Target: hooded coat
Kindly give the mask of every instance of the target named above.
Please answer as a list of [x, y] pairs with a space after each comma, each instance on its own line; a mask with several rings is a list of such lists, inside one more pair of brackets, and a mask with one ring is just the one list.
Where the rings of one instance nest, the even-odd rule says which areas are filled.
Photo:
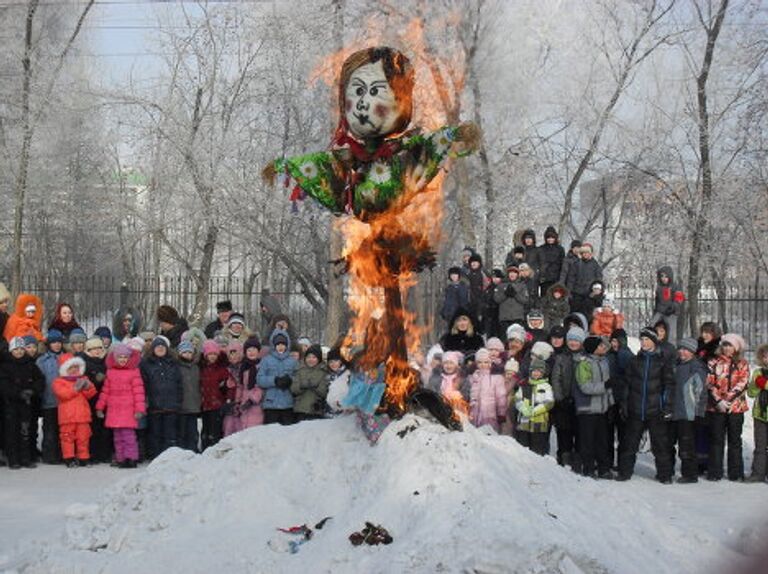
[[526, 281], [520, 275], [514, 282], [507, 279], [495, 287], [493, 298], [499, 306], [499, 322], [519, 321], [523, 321], [526, 315], [527, 308], [530, 302], [530, 298]]
[[58, 401], [53, 391], [53, 383], [59, 375], [59, 359], [63, 353], [54, 353], [50, 350], [37, 358], [36, 363], [43, 374], [45, 378], [45, 388], [42, 397], [42, 409], [48, 409], [57, 408]]
[[139, 366], [145, 386], [147, 405], [147, 411], [151, 413], [156, 412], [179, 412], [181, 408], [183, 392], [181, 372], [176, 361], [167, 354], [161, 358], [153, 354], [142, 360]]
[[[565, 318], [570, 312], [569, 298], [570, 294], [569, 290], [561, 283], [555, 283], [549, 287], [540, 304], [545, 320], [545, 328], [550, 329], [554, 326], [562, 325]], [[554, 292], [561, 289], [564, 295], [559, 299], [554, 298]]]
[[[35, 295], [22, 293], [17, 296], [13, 314], [9, 316], [4, 331], [4, 337], [8, 342], [14, 337], [23, 337], [29, 335], [33, 335], [39, 341], [44, 339], [41, 329], [43, 312], [43, 305], [41, 299]], [[30, 304], [35, 305], [36, 309], [34, 316], [31, 318], [26, 318], [25, 309]]]
[[500, 428], [500, 421], [506, 417], [507, 407], [507, 391], [503, 375], [495, 375], [488, 371], [478, 371], [469, 376], [470, 390], [470, 420], [474, 426], [479, 427], [487, 424], [498, 432]]
[[291, 385], [291, 391], [294, 396], [294, 412], [298, 413], [318, 416], [323, 414], [325, 410], [325, 400], [327, 396], [329, 388], [328, 372], [323, 367], [320, 363], [312, 368], [307, 365], [303, 365], [298, 369], [293, 377], [293, 381]]
[[112, 352], [106, 358], [107, 376], [96, 404], [96, 411], [106, 411], [105, 426], [109, 428], [138, 428], [138, 421], [135, 417], [136, 413], [146, 414], [146, 409], [144, 385], [139, 368], [141, 357], [139, 352], [133, 350], [125, 366], [119, 366]]
[[[277, 329], [270, 335], [270, 352], [262, 359], [257, 376], [257, 385], [265, 390], [265, 396], [262, 404], [264, 409], [276, 409], [283, 410], [292, 409], [294, 405], [294, 399], [290, 388], [281, 389], [275, 385], [275, 378], [283, 376], [292, 377], [299, 366], [297, 362], [289, 353], [291, 338], [287, 332]], [[274, 339], [279, 335], [283, 335], [287, 340], [287, 348], [282, 354], [275, 349]]]
[[674, 376], [672, 364], [666, 361], [658, 350], [651, 352], [642, 350], [630, 361], [627, 371], [628, 414], [633, 417], [644, 421], [650, 418], [674, 412]]
[[[89, 400], [95, 396], [97, 392], [93, 384], [88, 384], [84, 389], [76, 390], [75, 387], [80, 379], [87, 379], [84, 375], [84, 365], [82, 359], [75, 357], [70, 357], [61, 364], [59, 371], [59, 377], [53, 382], [53, 390], [58, 400], [58, 425], [77, 423], [90, 423], [92, 419]], [[80, 374], [76, 376], [67, 375], [70, 365], [80, 363]]]
[[[126, 306], [118, 309], [113, 318], [112, 331], [114, 340], [120, 342], [125, 342], [126, 340], [137, 336], [142, 327], [142, 318], [139, 310]], [[131, 315], [131, 322], [126, 332], [123, 325], [123, 320], [127, 315]]]
[[217, 359], [213, 364], [209, 363], [206, 357], [201, 357], [200, 362], [200, 378], [201, 408], [203, 412], [208, 412], [218, 410], [224, 405], [225, 397], [224, 388], [229, 377], [228, 363], [226, 355], [224, 351], [220, 351]]
[[[550, 226], [546, 230], [544, 235], [545, 239], [544, 243], [538, 247], [539, 279], [539, 283], [547, 283], [559, 281], [562, 266], [565, 256], [564, 248], [559, 243], [559, 237], [554, 227]], [[546, 243], [547, 237], [554, 237], [556, 242], [552, 244]]]
[[262, 322], [261, 341], [267, 341], [274, 327], [274, 318], [282, 313], [281, 305], [275, 296], [265, 293], [261, 297], [260, 304], [262, 308], [261, 315]]
[[[655, 297], [654, 314], [658, 313], [664, 316], [678, 315], [681, 305], [685, 299], [684, 293], [678, 284], [674, 282], [674, 275], [671, 266], [662, 266], [657, 271], [657, 283]], [[669, 282], [666, 286], [662, 284], [660, 278], [663, 273], [669, 278]]]
[[614, 403], [612, 392], [605, 386], [611, 377], [609, 361], [607, 357], [601, 357], [591, 354], [586, 354], [576, 363], [575, 378], [575, 384], [573, 388], [574, 398], [577, 414], [605, 414]]
[[575, 273], [573, 285], [568, 285], [572, 293], [586, 297], [590, 294], [590, 290], [593, 283], [602, 281], [603, 278], [602, 267], [594, 257], [589, 260], [582, 258], [575, 262], [574, 274]]

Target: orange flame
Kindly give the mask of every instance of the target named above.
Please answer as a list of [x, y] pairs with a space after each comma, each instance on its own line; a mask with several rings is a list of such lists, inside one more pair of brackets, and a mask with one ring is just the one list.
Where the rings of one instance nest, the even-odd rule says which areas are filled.
[[[442, 173], [423, 189], [406, 180], [406, 188], [398, 200], [385, 212], [363, 221], [350, 217], [339, 217], [334, 224], [344, 237], [343, 255], [348, 265], [348, 303], [353, 313], [353, 319], [344, 344], [352, 349], [365, 347], [365, 352], [358, 366], [365, 371], [374, 371], [380, 363], [385, 363], [387, 404], [400, 413], [404, 412], [407, 398], [419, 384], [419, 374], [408, 365], [408, 355], [413, 356], [420, 348], [422, 336], [429, 332], [431, 325], [420, 326], [416, 314], [408, 309], [408, 294], [418, 281], [414, 268], [419, 257], [437, 247], [440, 241], [443, 214]], [[445, 124], [449, 111], [445, 109], [446, 100], [435, 98], [434, 92], [446, 89], [436, 84], [436, 69], [450, 79], [456, 91], [451, 94], [454, 102], [459, 98], [463, 83], [464, 58], [455, 58], [443, 67], [431, 53], [424, 38], [424, 25], [422, 19], [414, 18], [402, 30], [393, 44], [407, 46], [406, 50], [416, 70], [416, 87], [414, 91], [414, 123], [428, 129], [434, 129]], [[330, 86], [335, 86], [342, 65], [348, 56], [362, 48], [384, 44], [389, 30], [373, 17], [368, 23], [368, 34], [364, 42], [356, 42], [324, 58], [310, 75], [310, 83], [320, 80]], [[457, 412], [468, 412], [467, 404], [458, 392], [458, 397], [445, 397]], [[392, 342], [392, 332], [402, 332], [402, 336]], [[400, 306], [392, 305], [393, 299], [400, 302]], [[393, 353], [393, 347], [403, 351]]]

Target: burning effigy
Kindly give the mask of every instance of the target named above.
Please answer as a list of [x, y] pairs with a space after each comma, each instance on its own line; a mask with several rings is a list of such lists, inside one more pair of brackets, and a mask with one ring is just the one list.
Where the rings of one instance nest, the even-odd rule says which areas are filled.
[[470, 122], [429, 131], [411, 125], [415, 71], [407, 56], [390, 47], [374, 47], [354, 52], [343, 63], [338, 83], [339, 123], [328, 150], [279, 159], [269, 164], [263, 172], [268, 181], [280, 180], [290, 191], [290, 200], [297, 202], [309, 197], [333, 213], [345, 218], [340, 228], [345, 240], [341, 263], [349, 278], [349, 302], [354, 317], [344, 345], [349, 349], [360, 349], [351, 357], [354, 371], [346, 404], [357, 408], [373, 439], [390, 417], [399, 417], [414, 405], [428, 410], [447, 426], [461, 428], [453, 408], [438, 395], [419, 389], [419, 374], [409, 366], [409, 351], [418, 348], [420, 332], [413, 313], [407, 311], [407, 293], [416, 284], [418, 271], [434, 266], [436, 246], [440, 237], [439, 217], [433, 203], [442, 199], [439, 183], [448, 160], [473, 153], [480, 139], [479, 129]]

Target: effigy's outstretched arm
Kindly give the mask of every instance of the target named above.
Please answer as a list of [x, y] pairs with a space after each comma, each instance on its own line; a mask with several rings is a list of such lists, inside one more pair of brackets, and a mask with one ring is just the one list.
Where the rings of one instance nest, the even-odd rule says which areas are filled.
[[262, 171], [262, 178], [272, 186], [282, 177], [285, 186], [291, 190], [290, 201], [298, 201], [308, 196], [316, 200], [319, 204], [335, 213], [340, 213], [344, 212], [343, 195], [343, 180], [337, 173], [339, 165], [332, 151], [311, 153], [289, 158], [280, 158], [269, 163]]

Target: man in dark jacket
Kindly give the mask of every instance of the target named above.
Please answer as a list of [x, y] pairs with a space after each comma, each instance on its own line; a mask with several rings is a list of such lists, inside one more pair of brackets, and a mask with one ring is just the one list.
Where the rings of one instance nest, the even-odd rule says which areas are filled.
[[524, 324], [529, 297], [525, 281], [520, 276], [519, 269], [515, 266], [511, 266], [507, 268], [507, 280], [501, 283], [495, 287], [493, 297], [499, 308], [499, 317], [500, 329], [504, 334], [511, 324], [515, 323]]
[[499, 315], [499, 305], [494, 299], [494, 292], [497, 286], [503, 282], [504, 274], [501, 269], [494, 269], [491, 274], [491, 282], [486, 288], [483, 297], [484, 313], [483, 317], [484, 327], [484, 332], [487, 338], [496, 337], [503, 340], [505, 335], [500, 326]]
[[553, 226], [548, 226], [544, 234], [545, 243], [538, 247], [539, 278], [539, 296], [544, 297], [550, 287], [559, 281], [561, 270], [565, 256], [564, 248], [559, 244], [559, 237], [556, 230]]
[[681, 463], [681, 476], [677, 481], [681, 483], [694, 483], [698, 481], [698, 464], [695, 441], [695, 422], [697, 418], [701, 419], [705, 417], [708, 398], [707, 387], [707, 370], [703, 363], [696, 358], [697, 342], [694, 338], [684, 338], [677, 345], [679, 358], [675, 370], [675, 393], [673, 422], [669, 423], [670, 445], [673, 465], [675, 442], [678, 446], [678, 453]]
[[217, 302], [216, 307], [217, 315], [217, 319], [207, 325], [204, 330], [205, 336], [209, 339], [213, 339], [218, 331], [222, 331], [225, 327], [233, 311], [232, 303], [228, 300]]
[[181, 335], [189, 329], [187, 321], [179, 315], [177, 310], [173, 307], [168, 305], [159, 306], [156, 314], [160, 333], [169, 340], [171, 349], [176, 349], [181, 340]]
[[576, 264], [580, 259], [580, 255], [582, 244], [580, 240], [575, 239], [571, 242], [569, 251], [565, 256], [562, 263], [560, 272], [559, 283], [564, 284], [570, 292], [575, 282], [575, 276]]
[[608, 355], [611, 377], [610, 384], [615, 402], [608, 412], [609, 437], [608, 441], [609, 457], [612, 466], [617, 466], [616, 453], [616, 443], [620, 444], [624, 439], [627, 403], [626, 372], [634, 355], [627, 345], [628, 336], [624, 329], [616, 329], [611, 334], [610, 339], [611, 349]]
[[650, 435], [651, 447], [654, 456], [658, 481], [669, 485], [672, 481], [673, 466], [669, 448], [667, 422], [672, 419], [674, 406], [674, 375], [672, 365], [664, 360], [658, 350], [659, 341], [655, 331], [649, 326], [640, 331], [641, 350], [630, 363], [627, 372], [627, 418], [624, 441], [620, 446], [619, 469], [617, 480], [629, 480], [633, 474], [638, 450], [643, 433], [647, 429]]
[[571, 312], [582, 312], [585, 316], [590, 317], [593, 307], [590, 297], [591, 288], [595, 282], [601, 282], [603, 278], [602, 267], [594, 258], [591, 244], [585, 242], [581, 248], [581, 259], [576, 262], [574, 271], [575, 275], [572, 287], [566, 284], [570, 289], [572, 298], [571, 305]]
[[475, 317], [480, 321], [477, 325], [478, 329], [482, 329], [482, 319], [484, 311], [483, 306], [483, 294], [485, 289], [490, 282], [490, 279], [482, 267], [482, 258], [479, 254], [475, 253], [469, 259], [469, 268], [467, 278], [469, 285], [469, 304], [468, 308]]
[[444, 292], [443, 303], [441, 308], [440, 315], [446, 322], [450, 321], [459, 308], [469, 308], [469, 290], [467, 284], [461, 281], [461, 269], [458, 267], [451, 267], [448, 271], [448, 276], [449, 280]]
[[525, 257], [524, 262], [530, 265], [535, 274], [538, 274], [540, 265], [539, 256], [539, 252], [536, 243], [536, 237], [534, 229], [525, 229], [521, 236], [521, 242], [522, 246], [525, 250]]
[[669, 341], [676, 341], [677, 319], [681, 306], [685, 299], [683, 291], [678, 284], [674, 282], [674, 275], [671, 266], [662, 266], [657, 271], [657, 282], [655, 298], [654, 313], [650, 323], [655, 324], [663, 318], [666, 322], [668, 327]]
[[576, 434], [577, 424], [573, 390], [575, 384], [575, 363], [583, 357], [583, 343], [586, 337], [585, 331], [578, 327], [571, 327], [566, 334], [566, 351], [556, 355], [550, 378], [555, 404], [552, 413], [552, 419], [556, 429], [557, 443], [557, 461], [561, 466], [570, 465], [575, 472], [580, 473], [581, 469], [580, 460], [577, 454], [577, 441]]

